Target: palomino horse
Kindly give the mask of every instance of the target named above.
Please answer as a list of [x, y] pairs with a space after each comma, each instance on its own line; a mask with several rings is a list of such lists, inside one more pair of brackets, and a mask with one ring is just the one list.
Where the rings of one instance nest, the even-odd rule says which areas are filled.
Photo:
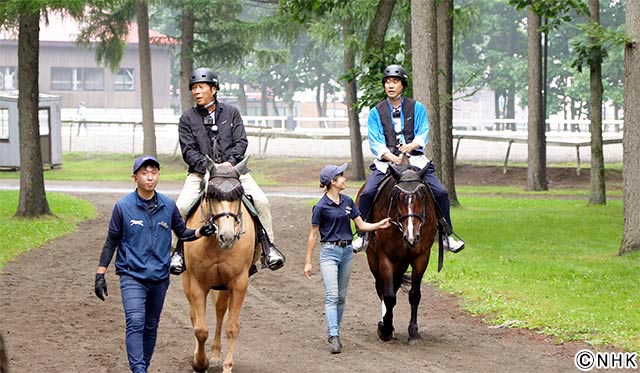
[[182, 276], [183, 288], [190, 305], [190, 315], [196, 341], [193, 363], [193, 369], [198, 372], [207, 371], [209, 364], [204, 345], [209, 335], [205, 317], [206, 299], [212, 288], [212, 302], [216, 311], [216, 327], [214, 339], [211, 348], [211, 362], [219, 364], [221, 357], [221, 333], [224, 316], [228, 308], [228, 317], [225, 327], [227, 342], [227, 350], [223, 364], [223, 372], [231, 372], [233, 367], [233, 356], [240, 328], [239, 317], [242, 305], [248, 286], [250, 266], [256, 262], [259, 257], [256, 250], [256, 234], [253, 220], [241, 200], [243, 189], [238, 177], [246, 171], [247, 158], [235, 166], [216, 166], [211, 162], [203, 180], [204, 193], [199, 208], [187, 221], [188, 226], [198, 226], [209, 220], [217, 226], [217, 234], [191, 242], [185, 242], [185, 260], [187, 269]]
[[428, 165], [418, 171], [411, 169], [407, 163], [399, 166], [392, 165], [389, 167], [392, 178], [387, 181], [382, 188], [373, 207], [372, 221], [378, 221], [389, 216], [397, 229], [378, 230], [370, 238], [366, 253], [369, 266], [375, 280], [377, 294], [381, 301], [382, 317], [378, 324], [377, 334], [382, 341], [390, 341], [393, 337], [393, 309], [396, 304], [396, 293], [402, 284], [409, 281], [406, 271], [410, 265], [412, 269], [410, 281], [409, 301], [411, 306], [411, 315], [408, 331], [408, 342], [412, 344], [421, 338], [417, 323], [417, 312], [421, 297], [421, 281], [428, 264], [432, 245], [435, 239], [437, 221], [434, 202], [429, 188], [423, 181], [423, 176], [427, 171]]

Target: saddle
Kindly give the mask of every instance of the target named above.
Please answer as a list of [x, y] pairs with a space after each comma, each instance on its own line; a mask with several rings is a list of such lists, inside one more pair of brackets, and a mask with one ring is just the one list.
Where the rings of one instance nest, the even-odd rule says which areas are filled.
[[[259, 240], [262, 245], [263, 243], [263, 237], [267, 237], [266, 238], [268, 244], [268, 237], [267, 233], [262, 224], [259, 218], [251, 196], [244, 193], [241, 198], [242, 202], [251, 216], [256, 227], [257, 235]], [[197, 210], [200, 204], [201, 199], [204, 197], [205, 190], [201, 190], [198, 195], [198, 197], [194, 200], [186, 211], [185, 215], [187, 219], [193, 215]]]

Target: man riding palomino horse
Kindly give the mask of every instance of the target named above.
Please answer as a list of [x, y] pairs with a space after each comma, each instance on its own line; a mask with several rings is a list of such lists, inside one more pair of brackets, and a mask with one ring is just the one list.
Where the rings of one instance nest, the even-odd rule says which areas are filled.
[[[217, 100], [217, 93], [220, 89], [218, 77], [213, 71], [207, 68], [197, 68], [191, 73], [189, 87], [195, 102], [194, 107], [183, 113], [179, 121], [179, 140], [183, 158], [188, 166], [188, 175], [176, 203], [184, 217], [191, 206], [199, 197], [201, 182], [206, 171], [207, 156], [219, 165], [235, 166], [244, 158], [248, 142], [242, 118], [238, 110], [233, 106], [222, 103]], [[268, 199], [249, 173], [240, 176], [240, 181], [246, 194], [251, 197], [259, 218], [257, 222], [261, 227], [257, 233], [263, 236], [260, 240], [263, 253], [263, 266], [275, 271], [284, 265], [285, 258], [275, 246], [272, 224], [271, 208]], [[179, 240], [175, 245], [176, 249], [171, 262], [171, 274], [180, 274], [186, 270], [182, 244]]]
[[[428, 135], [429, 127], [426, 109], [422, 103], [403, 96], [403, 92], [408, 84], [408, 76], [403, 68], [399, 65], [389, 65], [384, 69], [382, 82], [387, 98], [371, 109], [368, 119], [368, 137], [371, 151], [375, 158], [370, 167], [372, 171], [359, 197], [359, 208], [365, 221], [371, 220], [370, 214], [378, 188], [385, 177], [390, 164], [400, 164], [403, 153], [408, 155], [410, 164], [420, 169], [428, 165], [428, 169], [422, 178], [432, 191], [435, 200], [439, 211], [438, 229], [449, 238], [444, 240], [444, 245], [452, 252], [460, 252], [464, 247], [464, 241], [453, 232], [450, 215], [450, 204], [447, 192], [435, 174], [435, 166], [424, 156], [424, 148], [428, 142]], [[368, 242], [368, 234], [364, 233], [352, 243], [356, 252], [366, 249]]]

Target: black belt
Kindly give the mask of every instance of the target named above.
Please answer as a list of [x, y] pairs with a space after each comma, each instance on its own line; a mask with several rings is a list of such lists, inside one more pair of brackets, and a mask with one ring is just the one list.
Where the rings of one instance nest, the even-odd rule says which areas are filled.
[[351, 245], [352, 241], [350, 240], [340, 240], [336, 241], [326, 241], [321, 243], [328, 243], [336, 245], [342, 247], [346, 247], [347, 245]]

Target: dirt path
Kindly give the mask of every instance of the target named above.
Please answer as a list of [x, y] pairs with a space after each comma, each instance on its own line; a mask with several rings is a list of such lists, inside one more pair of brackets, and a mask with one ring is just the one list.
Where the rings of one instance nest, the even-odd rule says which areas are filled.
[[[456, 297], [436, 293], [425, 285], [419, 315], [420, 330], [424, 339], [412, 347], [406, 344], [409, 308], [406, 294], [400, 293], [396, 310], [396, 339], [385, 344], [377, 339], [375, 329], [381, 311], [364, 255], [358, 255], [353, 273], [342, 331], [343, 354], [329, 355], [323, 312], [324, 290], [319, 272], [310, 281], [303, 277], [304, 252], [310, 217], [310, 206], [300, 200], [289, 201], [280, 197], [271, 197], [277, 241], [288, 256], [287, 266], [278, 272], [262, 271], [253, 277], [241, 316], [241, 332], [235, 360], [235, 372], [414, 372], [552, 372], [577, 371], [573, 364], [573, 354], [584, 346], [570, 344], [556, 345], [549, 339], [526, 331], [510, 329], [491, 329], [478, 318], [471, 317], [460, 311]], [[26, 253], [7, 265], [0, 275], [0, 330], [4, 334], [10, 360], [11, 372], [127, 372], [128, 367], [124, 342], [124, 321], [117, 279], [111, 268], [107, 276], [110, 294], [106, 302], [99, 301], [93, 293], [94, 271], [105, 236], [111, 209], [118, 195], [76, 195], [89, 200], [97, 206], [100, 217], [80, 225], [76, 233], [54, 240], [42, 248]], [[162, 317], [157, 345], [150, 372], [190, 372], [193, 340], [188, 307], [179, 278], [173, 277]], [[219, 372], [219, 368], [211, 367], [208, 372]]]

